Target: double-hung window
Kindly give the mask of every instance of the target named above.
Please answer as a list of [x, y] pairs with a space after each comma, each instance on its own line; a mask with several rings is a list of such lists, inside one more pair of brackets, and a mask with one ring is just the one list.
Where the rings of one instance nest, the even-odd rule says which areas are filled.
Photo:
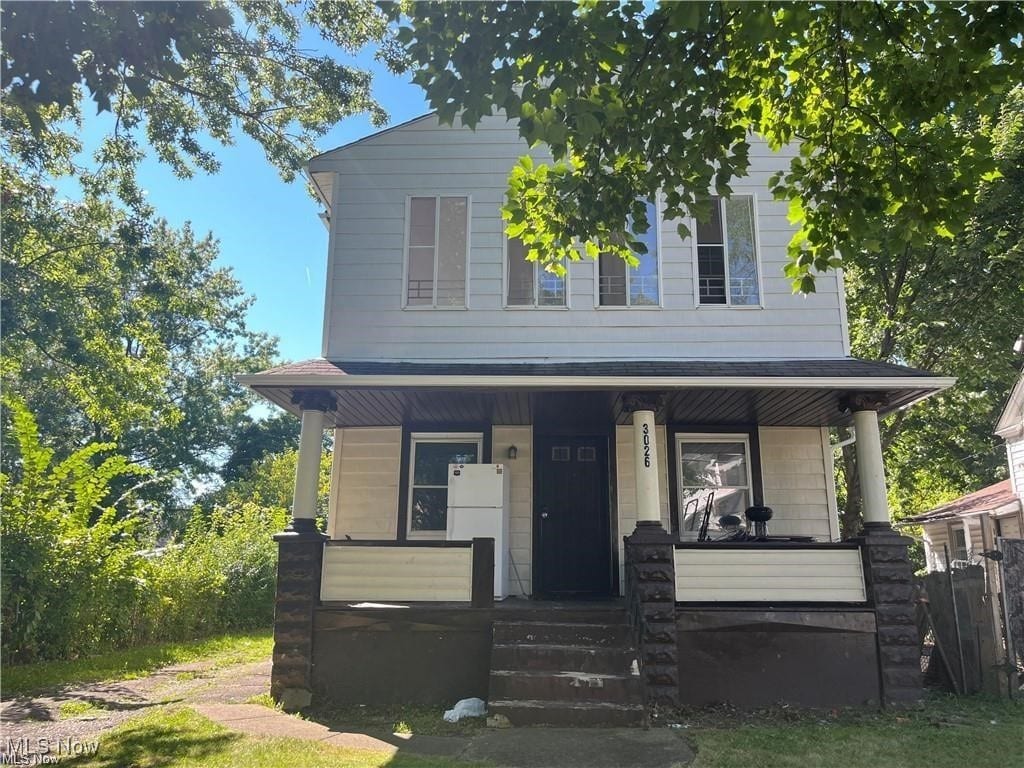
[[481, 463], [483, 438], [482, 433], [411, 433], [408, 486], [407, 532], [408, 538], [444, 538], [447, 529], [448, 475], [449, 464]]
[[566, 277], [557, 275], [526, 259], [527, 247], [517, 238], [507, 238], [507, 264], [506, 305], [510, 307], [566, 307]]
[[686, 532], [699, 531], [708, 500], [713, 495], [711, 522], [724, 515], [731, 514], [742, 517], [752, 498], [752, 478], [750, 468], [750, 444], [748, 434], [717, 435], [713, 434], [679, 434], [676, 438], [677, 473], [679, 485], [680, 530]]
[[637, 266], [631, 267], [617, 255], [606, 253], [599, 254], [598, 304], [603, 307], [625, 307], [656, 306], [660, 304], [658, 231], [660, 224], [657, 207], [653, 201], [647, 201], [646, 214], [649, 225], [647, 232], [636, 237], [646, 245], [647, 253], [635, 255], [639, 262]]
[[469, 226], [469, 199], [464, 196], [438, 196], [434, 197], [411, 197], [409, 201], [407, 235], [405, 307], [451, 307], [464, 308], [466, 304], [467, 265]]
[[754, 204], [753, 196], [739, 195], [727, 199], [713, 196], [710, 220], [704, 222], [698, 221], [696, 228], [698, 279], [698, 301], [700, 305], [756, 306], [760, 305], [760, 291], [756, 248]]

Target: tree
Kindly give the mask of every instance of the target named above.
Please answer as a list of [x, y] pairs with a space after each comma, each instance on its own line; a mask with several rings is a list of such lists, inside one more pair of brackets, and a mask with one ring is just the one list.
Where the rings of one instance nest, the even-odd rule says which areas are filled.
[[232, 442], [233, 446], [231, 453], [219, 469], [219, 475], [226, 484], [248, 475], [253, 465], [271, 454], [278, 454], [290, 449], [298, 449], [300, 421], [291, 414], [280, 411], [259, 420], [247, 415], [235, 431]]
[[158, 218], [130, 214], [111, 203], [88, 195], [80, 202], [59, 199], [52, 188], [17, 176], [8, 164], [3, 165], [4, 215], [1, 223], [4, 248], [4, 293], [2, 304], [3, 371], [5, 387], [18, 391], [38, 418], [42, 434], [59, 439], [62, 456], [89, 442], [118, 440], [120, 451], [132, 461], [152, 468], [170, 483], [179, 472], [192, 477], [214, 470], [218, 453], [231, 444], [236, 429], [246, 422], [251, 396], [235, 382], [234, 375], [267, 367], [276, 351], [276, 340], [247, 328], [245, 314], [252, 301], [227, 269], [214, 267], [218, 245], [211, 237], [199, 238], [187, 226], [177, 231]]
[[[369, 0], [339, 3], [328, 0], [256, 2], [75, 2], [6, 4], [2, 12], [3, 60], [0, 64], [0, 80], [4, 95], [3, 129], [20, 163], [56, 174], [70, 173], [68, 158], [82, 149], [74, 130], [81, 125], [84, 99], [88, 96], [98, 113], [110, 113], [113, 128], [95, 153], [95, 169], [74, 169], [91, 191], [114, 190], [131, 206], [143, 203], [133, 175], [147, 145], [182, 178], [191, 175], [196, 167], [211, 173], [218, 168], [217, 157], [203, 139], [230, 145], [236, 127], [259, 143], [286, 180], [291, 180], [315, 151], [314, 141], [346, 116], [368, 112], [375, 124], [384, 125], [388, 116], [371, 96], [369, 73], [325, 55], [310, 54], [299, 39], [304, 27], [316, 30], [324, 41], [352, 53], [369, 43], [381, 43], [380, 56], [390, 61], [386, 18]], [[51, 155], [58, 144], [75, 150]]]
[[[1002, 176], [980, 185], [972, 215], [954, 242], [935, 237], [920, 248], [902, 241], [898, 231], [883, 231], [883, 248], [876, 254], [860, 254], [847, 262], [846, 281], [853, 354], [869, 358], [904, 363], [958, 378], [956, 386], [909, 410], [899, 411], [884, 422], [882, 432], [894, 517], [917, 513], [1005, 476], [1005, 452], [991, 430], [1018, 374], [1019, 362], [1011, 348], [1024, 319], [1024, 142], [1024, 86], [1010, 92], [995, 119], [979, 120], [974, 130], [985, 135], [994, 148], [993, 158]], [[845, 500], [844, 528], [852, 533], [859, 525], [860, 499], [853, 446], [845, 447], [841, 463]]]
[[420, 84], [442, 119], [474, 126], [494, 109], [504, 110], [530, 145], [543, 142], [551, 149], [553, 163], [535, 165], [525, 158], [512, 170], [505, 212], [509, 233], [529, 245], [529, 256], [559, 272], [564, 259], [580, 259], [577, 243], [586, 243], [586, 253], [615, 252], [629, 260], [644, 247], [628, 233], [629, 216], [639, 234], [648, 229], [642, 201], [662, 192], [668, 219], [680, 219], [689, 211], [707, 217], [709, 190], [728, 196], [730, 180], [747, 173], [751, 132], [761, 134], [773, 149], [797, 141], [801, 150], [788, 169], [774, 178], [773, 194], [790, 202], [790, 216], [800, 227], [789, 247], [788, 273], [799, 290], [813, 291], [815, 274], [864, 252], [877, 253], [897, 214], [901, 241], [917, 252], [938, 236], [952, 239], [968, 216], [979, 183], [994, 173], [989, 137], [961, 128], [976, 115], [990, 114], [1021, 74], [1024, 5], [1008, 3], [758, 3], [702, 2], [648, 4], [637, 1], [605, 3], [582, 0], [577, 3], [423, 3], [390, 7], [411, 14], [398, 33]]

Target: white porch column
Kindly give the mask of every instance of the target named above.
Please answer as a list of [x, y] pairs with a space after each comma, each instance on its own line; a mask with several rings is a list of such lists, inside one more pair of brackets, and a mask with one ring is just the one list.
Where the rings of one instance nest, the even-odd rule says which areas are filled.
[[863, 519], [865, 525], [890, 526], [890, 520], [877, 410], [861, 409], [853, 411], [853, 417], [856, 439], [857, 470], [861, 488]]
[[634, 470], [637, 518], [638, 523], [660, 523], [660, 498], [657, 444], [655, 429], [655, 413], [660, 399], [655, 395], [638, 394], [626, 398], [625, 407], [632, 412], [634, 452]]
[[333, 410], [335, 403], [334, 397], [328, 392], [320, 390], [305, 390], [296, 392], [291, 400], [301, 408], [301, 428], [293, 496], [292, 517], [289, 527], [294, 530], [315, 530], [315, 522], [319, 481], [319, 470], [322, 456], [323, 434], [326, 411]]

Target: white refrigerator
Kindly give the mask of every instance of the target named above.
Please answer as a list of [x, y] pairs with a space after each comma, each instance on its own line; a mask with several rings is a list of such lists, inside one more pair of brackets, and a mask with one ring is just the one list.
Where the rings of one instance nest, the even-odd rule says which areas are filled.
[[497, 599], [502, 599], [508, 594], [509, 580], [509, 565], [510, 525], [509, 521], [510, 477], [507, 468], [501, 464], [450, 464], [448, 476], [447, 540], [469, 540], [479, 537], [489, 537], [495, 540], [494, 553], [495, 564], [494, 581], [494, 594]]

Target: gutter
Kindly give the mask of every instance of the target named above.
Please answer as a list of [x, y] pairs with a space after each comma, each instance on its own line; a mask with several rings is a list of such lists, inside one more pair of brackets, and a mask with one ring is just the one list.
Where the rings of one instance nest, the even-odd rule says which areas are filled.
[[769, 389], [913, 390], [924, 389], [939, 391], [953, 386], [957, 380], [952, 377], [751, 377], [720, 376], [716, 377], [601, 376], [439, 375], [262, 374], [237, 375], [236, 380], [243, 385], [255, 388], [260, 387], [351, 389], [384, 388], [438, 388], [523, 389], [546, 388], [589, 389], [698, 389], [702, 388]]

